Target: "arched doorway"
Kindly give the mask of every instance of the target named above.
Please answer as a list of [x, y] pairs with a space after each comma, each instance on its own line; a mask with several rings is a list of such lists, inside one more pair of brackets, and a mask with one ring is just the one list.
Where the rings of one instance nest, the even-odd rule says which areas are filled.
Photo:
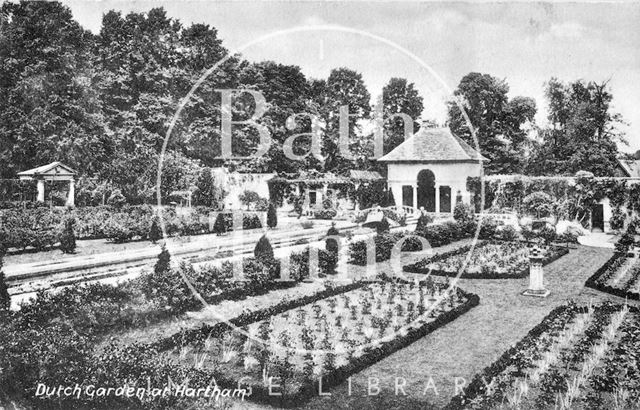
[[419, 171], [417, 178], [417, 204], [418, 208], [424, 207], [427, 212], [436, 212], [435, 185], [435, 176], [433, 172], [427, 169]]

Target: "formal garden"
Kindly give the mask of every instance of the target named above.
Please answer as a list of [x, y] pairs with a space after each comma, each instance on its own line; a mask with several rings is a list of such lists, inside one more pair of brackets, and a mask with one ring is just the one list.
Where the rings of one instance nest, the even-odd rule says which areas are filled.
[[[546, 48], [581, 59], [576, 39], [591, 38], [589, 55], [630, 54], [602, 35], [615, 27], [626, 39], [634, 22], [620, 17], [621, 4], [586, 21], [587, 10], [555, 12], [547, 4], [520, 14], [486, 3], [469, 11], [444, 4], [411, 13], [412, 5], [371, 4], [368, 13], [355, 13], [339, 1], [327, 7], [275, 3], [164, 7], [110, 4], [11, 1], [0, 3], [0, 262], [0, 409], [345, 409], [638, 409], [640, 402], [640, 152], [624, 152], [627, 123], [616, 107], [632, 112], [633, 71], [609, 65], [616, 57], [560, 71], [575, 78], [559, 79], [543, 64], [534, 65], [539, 74], [518, 67], [531, 59], [503, 58], [514, 49], [495, 33], [535, 38], [541, 61], [551, 61]], [[377, 47], [379, 33], [392, 33], [402, 48], [430, 62], [432, 27], [453, 41], [437, 42], [436, 61], [456, 57], [455, 75], [469, 69], [445, 94], [421, 95], [453, 75], [442, 72], [433, 84], [406, 67], [403, 57]], [[256, 28], [268, 36], [257, 54], [230, 51], [225, 36], [254, 36]], [[305, 26], [332, 16], [372, 32], [370, 37], [349, 28], [286, 30], [301, 15]], [[493, 75], [479, 72], [479, 45], [508, 68]], [[605, 81], [581, 80], [603, 68], [617, 75]], [[334, 59], [348, 51], [350, 68]], [[317, 65], [314, 41], [319, 40], [322, 66]], [[269, 35], [275, 18], [285, 30]], [[535, 92], [543, 101], [513, 91]], [[601, 23], [616, 14], [616, 26]], [[622, 81], [627, 91], [614, 100]], [[382, 89], [370, 89], [372, 78]]]

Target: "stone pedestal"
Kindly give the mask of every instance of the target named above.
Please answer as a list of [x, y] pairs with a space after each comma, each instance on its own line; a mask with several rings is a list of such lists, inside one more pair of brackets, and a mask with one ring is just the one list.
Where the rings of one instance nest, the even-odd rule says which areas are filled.
[[527, 296], [542, 297], [547, 297], [551, 292], [544, 287], [544, 274], [542, 265], [544, 258], [543, 252], [538, 248], [533, 248], [529, 257], [530, 263], [529, 288], [523, 292], [523, 295]]

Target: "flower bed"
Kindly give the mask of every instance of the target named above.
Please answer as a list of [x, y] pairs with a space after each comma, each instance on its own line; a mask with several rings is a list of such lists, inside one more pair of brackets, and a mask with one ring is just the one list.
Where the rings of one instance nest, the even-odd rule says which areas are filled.
[[[520, 278], [528, 276], [529, 271], [528, 246], [525, 242], [484, 242], [476, 245], [469, 258], [472, 245], [463, 246], [455, 250], [423, 259], [413, 264], [404, 266], [402, 270], [406, 272], [456, 277], [462, 267], [466, 266], [460, 277], [474, 279], [501, 279]], [[559, 247], [549, 247], [543, 262], [545, 265], [568, 253], [568, 249]]]
[[601, 305], [580, 307], [573, 305], [565, 305], [555, 309], [523, 339], [507, 351], [495, 362], [476, 375], [462, 393], [454, 397], [446, 408], [450, 410], [457, 409], [530, 408], [636, 408], [640, 395], [640, 378], [637, 353], [640, 342], [640, 309], [633, 307], [606, 303]]
[[[418, 283], [386, 280], [379, 282], [359, 282], [331, 289], [313, 296], [285, 302], [266, 310], [242, 315], [231, 322], [254, 337], [248, 338], [245, 334], [231, 331], [228, 325], [221, 323], [177, 335], [153, 346], [159, 350], [173, 347], [172, 354], [176, 364], [188, 365], [211, 373], [220, 386], [236, 387], [241, 380], [243, 386], [250, 386], [252, 391], [251, 399], [279, 406], [296, 406], [318, 393], [320, 382], [323, 391], [342, 382], [350, 375], [365, 368], [449, 322], [478, 304], [479, 297], [458, 290], [448, 296], [441, 285], [428, 281]], [[275, 388], [281, 395], [268, 394], [277, 383]]]
[[585, 286], [604, 292], [629, 299], [640, 300], [640, 259], [636, 258], [629, 258], [625, 255], [615, 254], [586, 281]]

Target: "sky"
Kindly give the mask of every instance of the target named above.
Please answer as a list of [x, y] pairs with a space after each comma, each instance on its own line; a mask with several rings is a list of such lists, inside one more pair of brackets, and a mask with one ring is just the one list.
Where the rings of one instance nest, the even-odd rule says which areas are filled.
[[112, 9], [126, 13], [147, 11], [154, 7], [163, 7], [169, 16], [179, 19], [183, 24], [204, 23], [216, 28], [226, 47], [252, 61], [271, 60], [281, 63], [299, 65], [307, 77], [326, 78], [334, 67], [348, 67], [361, 73], [372, 96], [378, 95], [391, 77], [403, 77], [414, 83], [425, 99], [424, 118], [442, 121], [446, 118], [446, 102], [462, 77], [469, 72], [482, 72], [506, 80], [510, 87], [510, 97], [521, 95], [534, 98], [538, 106], [537, 122], [543, 126], [547, 115], [543, 86], [552, 76], [564, 80], [608, 81], [614, 97], [613, 107], [629, 125], [623, 126], [629, 145], [619, 145], [622, 151], [640, 150], [640, 2], [572, 3], [539, 3], [527, 2], [505, 3], [391, 2], [376, 1], [332, 2], [290, 1], [286, 2], [124, 1], [92, 1], [64, 0], [80, 24], [95, 33], [99, 32], [103, 13]]

